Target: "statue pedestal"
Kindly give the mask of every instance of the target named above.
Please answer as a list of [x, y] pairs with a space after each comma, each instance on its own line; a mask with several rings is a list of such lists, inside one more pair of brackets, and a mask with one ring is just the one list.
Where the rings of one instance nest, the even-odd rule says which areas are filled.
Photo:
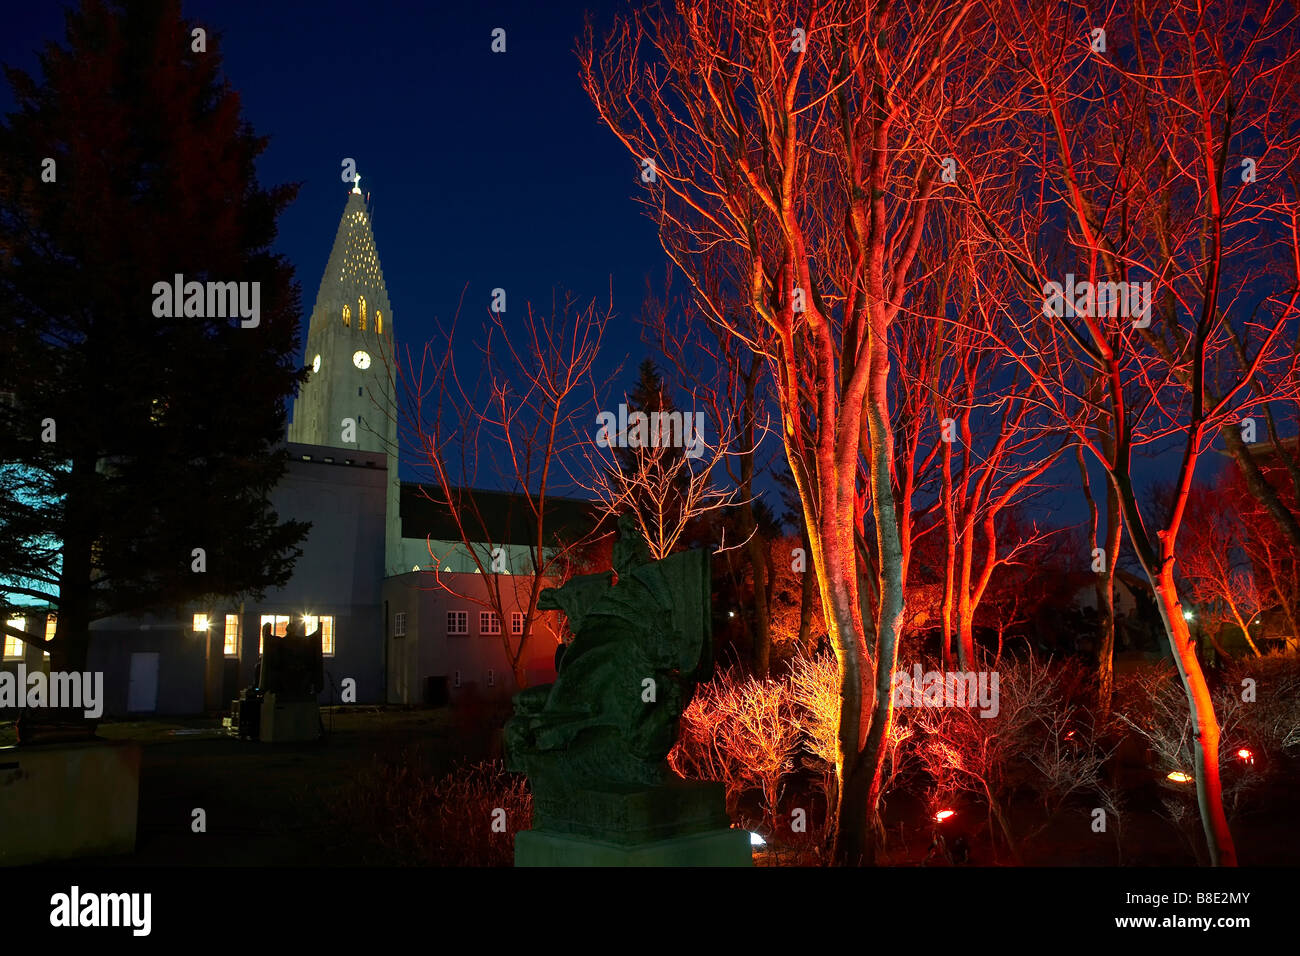
[[575, 866], [617, 867], [752, 866], [752, 854], [749, 832], [727, 828], [645, 843], [625, 845], [604, 842], [570, 834], [557, 834], [539, 830], [520, 831], [515, 838], [515, 867], [552, 867]]
[[661, 786], [609, 786], [603, 789], [549, 790], [534, 794], [533, 819], [536, 828], [516, 834], [515, 866], [750, 866], [752, 861], [749, 832], [730, 828], [725, 809], [725, 796], [721, 783], [681, 780], [674, 777]]
[[280, 700], [275, 693], [267, 692], [261, 704], [259, 738], [261, 742], [274, 743], [289, 743], [314, 741], [320, 737], [320, 725], [319, 706], [315, 700]]

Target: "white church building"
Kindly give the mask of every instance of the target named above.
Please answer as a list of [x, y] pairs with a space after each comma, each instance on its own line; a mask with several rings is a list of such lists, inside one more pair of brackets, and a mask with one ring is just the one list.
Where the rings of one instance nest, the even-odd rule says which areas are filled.
[[[502, 699], [518, 690], [506, 645], [517, 648], [523, 607], [508, 609], [503, 622], [474, 599], [486, 586], [433, 490], [400, 481], [393, 369], [395, 323], [364, 197], [355, 184], [347, 199], [310, 318], [305, 349], [311, 376], [296, 398], [287, 437], [288, 469], [270, 497], [279, 519], [312, 523], [290, 581], [254, 604], [220, 600], [144, 617], [113, 617], [93, 623], [88, 667], [104, 673], [104, 714], [193, 714], [226, 710], [240, 689], [255, 683], [263, 623], [281, 633], [294, 618], [321, 630], [327, 683], [320, 703], [339, 703], [341, 688], [351, 686], [356, 703], [438, 704], [462, 694]], [[487, 524], [483, 536], [505, 552], [507, 570], [525, 567], [529, 549], [525, 522], [511, 519], [512, 495], [475, 491]], [[524, 666], [530, 683], [551, 680], [556, 643], [554, 614], [546, 614], [533, 629]], [[38, 649], [8, 638], [0, 667], [49, 667]], [[589, 521], [592, 512], [584, 501], [555, 500], [558, 523]], [[45, 614], [13, 622], [25, 630], [47, 627]]]

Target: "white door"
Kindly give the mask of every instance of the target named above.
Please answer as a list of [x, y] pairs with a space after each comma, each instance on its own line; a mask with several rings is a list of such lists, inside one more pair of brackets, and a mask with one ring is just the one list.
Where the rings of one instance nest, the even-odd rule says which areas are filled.
[[147, 652], [145, 653], [132, 653], [130, 660], [128, 696], [127, 708], [129, 712], [152, 712], [156, 710], [158, 686], [159, 652]]

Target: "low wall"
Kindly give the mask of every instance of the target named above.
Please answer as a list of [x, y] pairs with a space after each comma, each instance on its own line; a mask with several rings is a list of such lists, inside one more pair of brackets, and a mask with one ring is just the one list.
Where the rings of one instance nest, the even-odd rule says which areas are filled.
[[0, 866], [12, 866], [49, 861], [133, 853], [135, 849], [141, 750], [137, 743], [113, 741], [94, 741], [18, 747], [0, 747]]

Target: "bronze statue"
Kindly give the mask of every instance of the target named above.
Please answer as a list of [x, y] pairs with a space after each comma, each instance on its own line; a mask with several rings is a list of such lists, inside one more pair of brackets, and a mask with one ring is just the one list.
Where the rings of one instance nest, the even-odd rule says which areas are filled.
[[535, 827], [570, 830], [581, 793], [618, 792], [663, 786], [670, 775], [666, 757], [676, 738], [678, 722], [698, 683], [710, 676], [712, 668], [709, 553], [702, 550], [683, 552], [655, 562], [630, 515], [621, 517], [613, 555], [614, 572], [576, 577], [562, 586], [543, 590], [538, 607], [564, 611], [575, 637], [562, 656], [555, 683], [527, 689], [515, 696], [515, 717], [505, 726], [509, 767], [527, 773], [533, 792]]

